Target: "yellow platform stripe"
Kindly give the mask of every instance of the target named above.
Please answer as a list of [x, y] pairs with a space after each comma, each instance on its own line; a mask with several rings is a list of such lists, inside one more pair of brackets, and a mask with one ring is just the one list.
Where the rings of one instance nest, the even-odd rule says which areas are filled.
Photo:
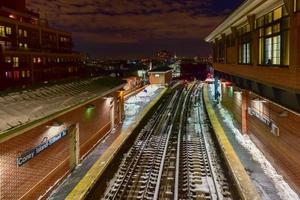
[[137, 116], [135, 121], [125, 130], [120, 133], [120, 134], [116, 139], [105, 151], [90, 169], [75, 187], [68, 195], [66, 198], [68, 200], [82, 200], [86, 198], [89, 192], [100, 178], [101, 176], [112, 161], [118, 152], [125, 143], [135, 128], [140, 124], [142, 120], [151, 109], [159, 100], [163, 96], [167, 90], [167, 88], [164, 88], [159, 95], [146, 106], [142, 113]]
[[218, 142], [221, 149], [228, 168], [237, 188], [238, 193], [243, 200], [256, 200], [261, 199], [254, 185], [235, 152], [228, 139], [222, 126], [219, 121], [209, 100], [208, 95], [207, 84], [204, 87], [204, 100], [205, 104], [208, 114], [210, 120]]

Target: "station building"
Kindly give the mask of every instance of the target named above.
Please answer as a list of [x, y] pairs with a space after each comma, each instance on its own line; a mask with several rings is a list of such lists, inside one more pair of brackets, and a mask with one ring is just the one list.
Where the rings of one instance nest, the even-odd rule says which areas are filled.
[[5, 89], [10, 87], [28, 85], [35, 83], [43, 82], [51, 80], [55, 80], [80, 75], [82, 56], [79, 54], [72, 51], [73, 45], [71, 33], [49, 27], [47, 20], [41, 18], [39, 14], [28, 10], [26, 6], [25, 0], [1, 0], [0, 3], [0, 89]]
[[153, 69], [149, 71], [148, 70], [149, 80], [150, 84], [155, 84], [168, 85], [172, 80], [172, 73], [173, 69], [168, 67], [158, 67], [160, 68]]
[[221, 88], [222, 103], [233, 115], [238, 122], [243, 133], [248, 134], [273, 165], [283, 176], [296, 191], [300, 194], [300, 116], [300, 1], [296, 0], [247, 0], [235, 10], [207, 37], [206, 41], [212, 43], [214, 52], [213, 63], [215, 78], [215, 88]]
[[0, 199], [14, 200], [17, 199], [26, 199], [30, 200], [40, 198], [45, 199], [55, 187], [59, 183], [83, 160], [99, 141], [112, 131], [115, 126], [122, 121], [124, 113], [124, 92], [123, 88], [127, 82], [110, 78], [94, 78], [74, 81], [69, 81], [57, 84], [45, 84], [41, 87], [30, 88], [17, 92], [0, 95]]

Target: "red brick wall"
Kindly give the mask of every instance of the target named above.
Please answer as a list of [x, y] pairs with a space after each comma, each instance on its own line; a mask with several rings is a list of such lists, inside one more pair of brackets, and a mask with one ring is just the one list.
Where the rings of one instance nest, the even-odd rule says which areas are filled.
[[238, 93], [234, 92], [234, 87], [232, 86], [226, 87], [222, 86], [222, 104], [229, 110], [230, 110], [234, 118], [241, 124], [242, 120], [242, 98], [241, 100], [242, 96], [241, 93]]
[[268, 159], [284, 177], [296, 191], [300, 194], [300, 145], [299, 147], [300, 141], [300, 117], [292, 113], [288, 112], [288, 116], [279, 116], [284, 110], [278, 106], [271, 103], [267, 104], [269, 111], [269, 115], [273, 122], [278, 126], [280, 131], [279, 136], [275, 136], [271, 133], [270, 128], [263, 123], [255, 117], [249, 115], [249, 133], [251, 138], [255, 143], [264, 153]]
[[[70, 135], [66, 135], [66, 136], [49, 147], [20, 167], [17, 166], [16, 160], [19, 154], [31, 149], [40, 144], [44, 137], [48, 137], [49, 138], [59, 133], [63, 128], [52, 128], [46, 127], [52, 125], [53, 121], [41, 125], [29, 131], [4, 142], [0, 143], [0, 199], [34, 199], [45, 194], [48, 189], [55, 184], [58, 180], [66, 175], [69, 171], [69, 159], [70, 151], [69, 147], [70, 143]], [[111, 100], [102, 98], [91, 103], [96, 107], [88, 112], [85, 105], [75, 110], [57, 118], [56, 121], [64, 122], [68, 126], [77, 122], [79, 122], [80, 135], [80, 157], [82, 158], [94, 145], [102, 137], [110, 130], [110, 114], [109, 109]], [[117, 121], [118, 119], [118, 110], [116, 105], [115, 107], [115, 115]], [[111, 95], [116, 97], [116, 93]]]
[[[300, 194], [300, 144], [300, 117], [290, 112], [288, 112], [287, 116], [281, 115], [284, 109], [270, 102], [264, 102], [263, 107], [264, 113], [278, 126], [280, 131], [279, 136], [276, 136], [271, 133], [271, 129], [267, 125], [260, 121], [257, 117], [247, 114], [248, 120], [248, 133], [253, 141], [260, 149], [264, 153], [267, 158], [273, 165], [284, 177], [295, 190]], [[223, 88], [223, 95], [222, 104], [230, 111], [241, 127], [241, 102], [236, 99], [237, 93], [230, 92], [230, 88], [228, 86], [225, 91]], [[248, 101], [250, 107], [251, 99], [257, 99], [258, 97], [252, 94], [249, 94]]]
[[[171, 82], [172, 78], [172, 72], [168, 72], [166, 73], [153, 73], [149, 74], [149, 80], [151, 84], [169, 84]], [[158, 77], [154, 76], [157, 74], [160, 76]]]

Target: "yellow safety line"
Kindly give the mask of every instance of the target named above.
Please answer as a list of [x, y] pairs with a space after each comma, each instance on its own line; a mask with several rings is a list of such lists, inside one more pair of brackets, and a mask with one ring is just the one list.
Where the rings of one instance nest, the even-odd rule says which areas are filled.
[[167, 90], [166, 87], [151, 103], [147, 105], [143, 112], [139, 114], [134, 122], [125, 130], [121, 132], [121, 133], [116, 139], [105, 151], [101, 156], [85, 175], [75, 187], [68, 195], [66, 198], [68, 200], [75, 200], [73, 199], [80, 200], [85, 199], [89, 192], [93, 187], [99, 179], [113, 159], [129, 137], [135, 128], [139, 125], [142, 120], [151, 109], [159, 100]]
[[240, 196], [244, 200], [257, 200], [261, 199], [261, 198], [256, 189], [250, 178], [230, 143], [221, 124], [220, 123], [209, 100], [208, 95], [207, 84], [205, 84], [204, 89], [204, 100], [208, 115], [218, 142], [223, 154], [226, 164], [229, 169], [230, 173], [231, 174], [236, 187]]

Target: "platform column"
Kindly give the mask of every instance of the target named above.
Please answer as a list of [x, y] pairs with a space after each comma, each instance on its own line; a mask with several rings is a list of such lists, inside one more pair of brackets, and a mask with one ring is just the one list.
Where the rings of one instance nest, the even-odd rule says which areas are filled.
[[115, 102], [113, 97], [110, 102], [110, 113], [111, 111], [110, 115], [111, 119], [110, 118], [111, 122], [111, 132], [114, 128], [115, 124]]
[[77, 124], [72, 125], [69, 131], [70, 131], [70, 168], [71, 170], [75, 169], [75, 167], [79, 164], [80, 160], [80, 155], [79, 136], [79, 123], [75, 123]]
[[123, 119], [124, 113], [124, 90], [119, 90], [118, 93], [118, 101], [119, 99], [118, 104], [118, 122], [121, 123]]
[[249, 100], [249, 96], [248, 91], [243, 91], [242, 94], [242, 132], [243, 134], [247, 134], [248, 132], [248, 112]]

